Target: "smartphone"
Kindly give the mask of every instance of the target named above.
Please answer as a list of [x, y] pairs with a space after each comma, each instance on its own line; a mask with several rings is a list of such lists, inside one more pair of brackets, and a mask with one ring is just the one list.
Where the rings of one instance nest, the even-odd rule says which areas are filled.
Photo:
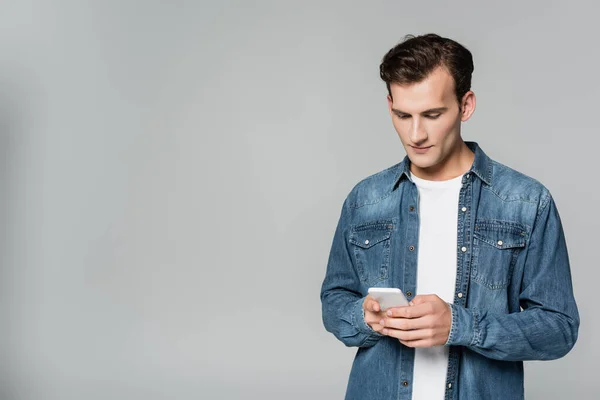
[[408, 301], [401, 290], [397, 288], [390, 288], [372, 287], [368, 289], [369, 296], [370, 294], [379, 304], [382, 311], [384, 311], [390, 308], [409, 305]]

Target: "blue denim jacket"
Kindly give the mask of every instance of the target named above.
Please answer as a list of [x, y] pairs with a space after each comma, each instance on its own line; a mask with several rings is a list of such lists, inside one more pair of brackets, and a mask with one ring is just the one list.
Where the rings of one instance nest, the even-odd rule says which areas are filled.
[[[457, 236], [457, 275], [452, 309], [452, 325], [446, 345], [450, 347], [444, 399], [520, 399], [524, 397], [523, 361], [556, 359], [563, 356], [573, 347], [578, 335], [579, 317], [573, 293], [567, 248], [560, 218], [551, 194], [541, 183], [489, 158], [474, 141], [465, 143], [476, 154], [472, 167], [463, 177], [459, 198]], [[416, 284], [419, 223], [418, 192], [409, 175], [410, 161], [406, 156], [403, 161], [358, 183], [346, 198], [335, 233], [321, 292], [322, 314], [325, 327], [347, 346], [358, 346], [347, 386], [346, 399], [361, 400], [411, 399], [412, 389], [414, 350], [403, 345], [396, 339], [376, 333], [365, 323], [362, 302], [371, 286], [401, 288], [409, 300], [419, 293]]]

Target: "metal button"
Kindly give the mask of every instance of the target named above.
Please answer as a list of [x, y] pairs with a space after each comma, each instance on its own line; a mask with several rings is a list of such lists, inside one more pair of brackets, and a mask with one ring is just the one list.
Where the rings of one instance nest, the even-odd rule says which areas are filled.
[[450, 382], [448, 385], [449, 390], [451, 388], [452, 386], [452, 385]]
[[409, 211], [412, 211], [410, 212], [414, 211], [415, 207], [414, 209], [414, 206], [411, 205], [409, 208]]
[[411, 297], [412, 296], [412, 292], [411, 291], [407, 291], [406, 294], [407, 297]]
[[466, 212], [467, 210], [467, 208], [466, 207], [462, 207], [461, 211], [462, 209], [462, 212]]
[[466, 247], [462, 247], [461, 250], [462, 252], [466, 252], [467, 250], [467, 248]]
[[466, 174], [465, 176], [468, 180], [470, 178], [470, 174]]
[[457, 295], [460, 299], [461, 297], [462, 299], [463, 295], [462, 293], [458, 293]]
[[365, 243], [367, 246], [369, 244], [369, 240], [365, 240], [364, 244]]
[[498, 240], [497, 243], [500, 247], [501, 246], [503, 245], [503, 241], [502, 240]]
[[409, 385], [408, 381], [404, 381], [403, 380], [402, 385], [406, 387], [407, 386]]
[[409, 250], [412, 251], [414, 251], [415, 247], [411, 245], [410, 247], [409, 245]]

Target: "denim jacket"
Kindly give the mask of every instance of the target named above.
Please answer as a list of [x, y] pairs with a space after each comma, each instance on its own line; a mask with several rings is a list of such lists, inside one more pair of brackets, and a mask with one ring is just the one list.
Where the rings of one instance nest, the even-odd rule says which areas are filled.
[[[451, 304], [452, 322], [448, 339], [449, 357], [444, 399], [520, 399], [524, 397], [523, 360], [548, 360], [563, 357], [573, 346], [578, 336], [579, 316], [573, 293], [569, 261], [561, 220], [550, 192], [539, 182], [489, 158], [475, 142], [465, 142], [476, 155], [471, 168], [463, 177], [459, 198], [456, 252], [457, 268], [454, 297]], [[401, 289], [409, 300], [419, 293], [416, 283], [419, 224], [418, 191], [409, 174], [410, 162], [407, 156], [403, 161], [358, 183], [346, 197], [335, 233], [321, 290], [322, 315], [325, 328], [347, 346], [358, 347], [351, 370], [346, 393], [347, 400], [393, 400], [411, 399], [414, 349], [402, 345], [398, 340], [375, 332], [365, 323], [362, 304], [369, 287], [396, 287]]]

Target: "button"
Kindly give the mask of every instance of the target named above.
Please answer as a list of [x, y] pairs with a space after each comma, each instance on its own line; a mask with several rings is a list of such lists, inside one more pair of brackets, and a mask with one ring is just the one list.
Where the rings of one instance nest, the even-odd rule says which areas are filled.
[[457, 295], [460, 299], [461, 297], [462, 299], [463, 295], [462, 293], [458, 293]]
[[409, 245], [409, 250], [412, 251], [414, 251], [415, 247], [411, 245], [410, 247]]
[[497, 243], [500, 247], [501, 246], [503, 245], [503, 241], [502, 240], [498, 240]]
[[406, 387], [407, 386], [409, 385], [408, 381], [404, 381], [403, 380], [402, 385]]
[[410, 212], [414, 211], [415, 207], [414, 209], [414, 206], [411, 205], [409, 208], [409, 211], [412, 211]]
[[365, 240], [364, 244], [365, 243], [367, 246], [369, 244], [369, 240]]
[[411, 297], [412, 296], [412, 292], [411, 291], [407, 291], [406, 294], [407, 297]]
[[468, 180], [470, 178], [470, 174], [466, 174], [465, 176]]
[[461, 211], [462, 209], [462, 212], [466, 212], [467, 210], [467, 208], [466, 207], [462, 207]]
[[467, 248], [466, 247], [462, 247], [461, 250], [462, 252], [466, 252], [467, 250]]
[[450, 382], [448, 385], [449, 390], [451, 388], [452, 386], [452, 385]]
[[388, 225], [388, 229], [392, 229], [393, 227], [393, 225]]

